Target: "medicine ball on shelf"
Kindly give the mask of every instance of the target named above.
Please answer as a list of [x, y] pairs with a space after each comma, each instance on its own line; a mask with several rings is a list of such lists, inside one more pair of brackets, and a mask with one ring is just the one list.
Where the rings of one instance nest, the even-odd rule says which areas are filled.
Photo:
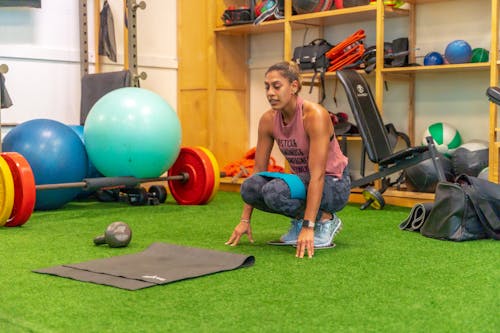
[[471, 141], [463, 144], [456, 149], [452, 155], [452, 159], [454, 172], [457, 176], [461, 174], [466, 174], [472, 176], [478, 176], [481, 171], [488, 166], [489, 156], [489, 148], [487, 142], [479, 141]]
[[471, 62], [472, 54], [472, 49], [469, 43], [463, 40], [455, 40], [448, 44], [445, 50], [445, 57], [449, 64], [456, 64], [467, 63]]
[[484, 168], [480, 173], [479, 173], [477, 177], [485, 180], [488, 180], [489, 176], [489, 167]]
[[489, 60], [489, 51], [483, 48], [476, 48], [472, 50], [472, 54], [471, 61], [473, 63], [477, 63], [488, 62]]
[[[431, 193], [435, 192], [435, 189], [438, 182], [438, 177], [432, 159], [428, 159], [408, 168], [404, 172], [405, 182], [408, 190], [415, 192], [424, 192]], [[449, 181], [453, 181], [454, 179], [453, 169], [451, 160], [442, 154], [438, 154], [438, 162], [443, 169], [445, 177]]]
[[430, 52], [426, 54], [424, 58], [424, 65], [427, 66], [437, 65], [441, 65], [444, 63], [444, 59], [442, 55], [438, 52]]
[[422, 145], [427, 145], [426, 137], [432, 136], [434, 142], [438, 151], [450, 157], [454, 150], [461, 145], [462, 141], [461, 136], [457, 129], [451, 125], [447, 123], [442, 122], [438, 122], [430, 125], [425, 130], [421, 141]]

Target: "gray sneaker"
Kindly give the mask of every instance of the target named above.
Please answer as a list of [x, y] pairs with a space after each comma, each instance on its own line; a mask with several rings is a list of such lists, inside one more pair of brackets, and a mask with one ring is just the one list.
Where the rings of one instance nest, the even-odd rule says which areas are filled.
[[333, 213], [333, 218], [323, 223], [320, 222], [316, 223], [314, 241], [314, 247], [326, 247], [331, 245], [336, 234], [339, 233], [342, 227], [342, 223], [340, 219]]
[[291, 225], [289, 231], [285, 234], [280, 237], [280, 241], [288, 245], [296, 245], [299, 233], [300, 233], [302, 226], [302, 220], [293, 219], [292, 221], [291, 219]]

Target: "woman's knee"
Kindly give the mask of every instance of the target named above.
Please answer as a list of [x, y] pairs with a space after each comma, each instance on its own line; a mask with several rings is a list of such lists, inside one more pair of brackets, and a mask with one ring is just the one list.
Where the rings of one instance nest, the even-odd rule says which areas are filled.
[[266, 180], [262, 177], [258, 176], [252, 176], [243, 182], [240, 188], [240, 194], [244, 202], [245, 202], [251, 205], [259, 200], [262, 200], [262, 187], [266, 184]]
[[347, 205], [350, 194], [350, 180], [349, 176], [345, 176], [341, 179], [337, 179], [333, 178], [328, 179], [325, 183], [325, 187], [321, 206], [322, 210], [333, 212], [337, 212], [344, 208]]
[[300, 209], [302, 205], [301, 201], [297, 199], [292, 199], [290, 190], [287, 184], [283, 180], [279, 179], [274, 179], [268, 183], [262, 188], [263, 198], [266, 205], [272, 210], [278, 213], [283, 214], [287, 216], [295, 216]]

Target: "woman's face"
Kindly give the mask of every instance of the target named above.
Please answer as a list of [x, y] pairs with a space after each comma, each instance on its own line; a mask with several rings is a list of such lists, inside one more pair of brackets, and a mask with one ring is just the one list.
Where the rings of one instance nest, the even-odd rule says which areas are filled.
[[276, 110], [283, 109], [290, 101], [292, 97], [296, 95], [297, 89], [297, 82], [293, 81], [291, 84], [288, 79], [283, 76], [279, 71], [271, 71], [266, 74], [265, 79], [265, 86], [266, 96], [272, 108]]

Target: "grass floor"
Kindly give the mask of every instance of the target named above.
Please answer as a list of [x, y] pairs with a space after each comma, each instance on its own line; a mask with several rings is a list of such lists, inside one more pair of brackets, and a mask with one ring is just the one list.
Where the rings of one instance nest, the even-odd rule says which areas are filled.
[[[178, 206], [169, 198], [166, 204], [158, 206], [131, 207], [124, 203], [74, 202], [57, 211], [35, 212], [27, 224], [19, 228], [0, 228], [0, 332], [313, 332], [498, 332], [500, 325], [500, 288], [500, 243], [490, 240], [456, 243], [430, 239], [415, 233], [398, 230], [398, 224], [409, 214], [409, 209], [388, 206], [380, 211], [360, 211], [357, 205], [347, 206], [339, 215], [344, 223], [343, 232], [336, 238], [337, 248], [318, 251], [313, 259], [296, 259], [293, 248], [268, 246], [265, 242], [279, 237], [288, 227], [288, 219], [256, 211], [252, 221], [255, 243], [250, 245], [246, 238], [235, 248], [224, 245], [239, 217], [241, 202], [238, 194], [221, 192], [207, 206]], [[140, 252], [156, 241], [254, 255], [257, 262], [251, 267], [135, 291], [131, 291], [30, 272], [34, 269]], [[92, 238], [103, 232], [108, 224], [119, 220], [127, 222], [133, 230], [133, 240], [127, 248], [116, 249], [93, 246]]]

